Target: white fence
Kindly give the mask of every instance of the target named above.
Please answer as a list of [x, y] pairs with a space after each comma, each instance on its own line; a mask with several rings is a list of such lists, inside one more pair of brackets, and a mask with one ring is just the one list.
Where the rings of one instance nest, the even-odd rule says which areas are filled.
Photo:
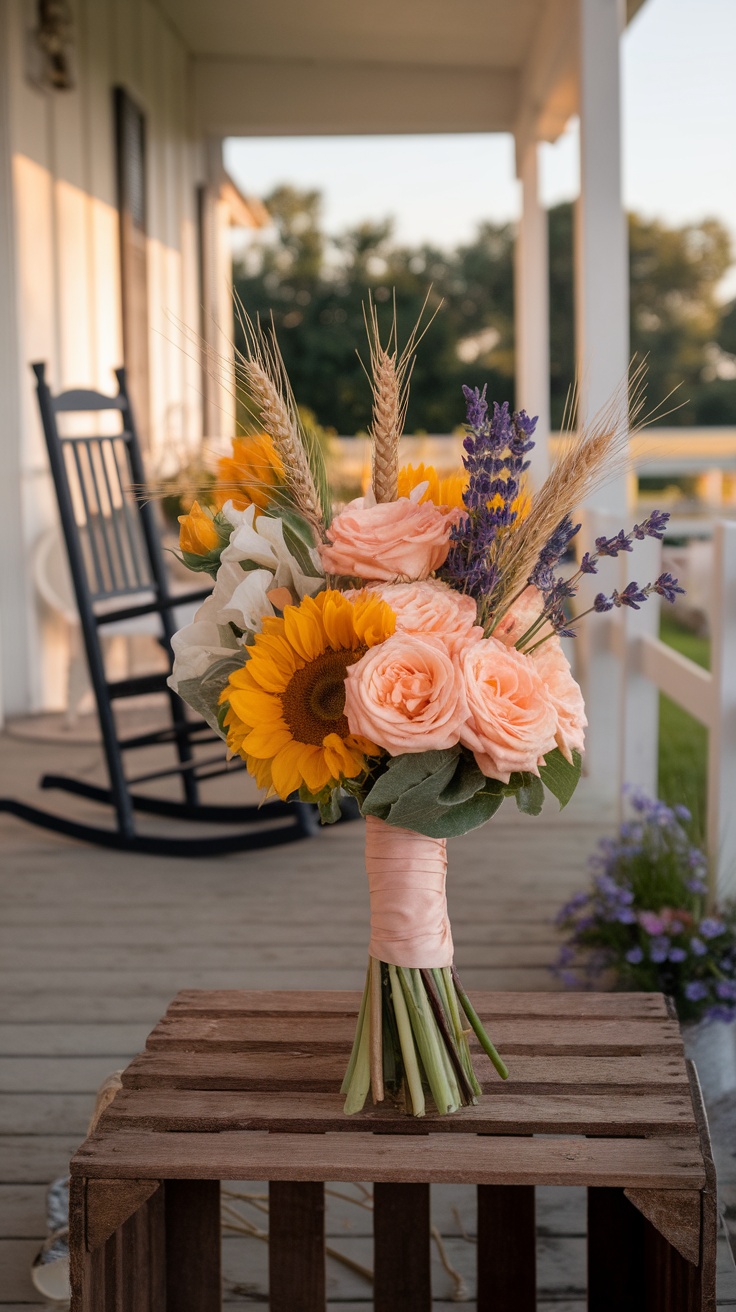
[[[659, 602], [653, 597], [640, 611], [624, 610], [612, 613], [585, 627], [579, 641], [579, 668], [590, 712], [586, 764], [591, 781], [607, 792], [614, 781], [620, 790], [624, 783], [639, 785], [654, 797], [657, 789], [658, 702], [660, 690], [708, 729], [707, 834], [711, 865], [711, 894], [713, 901], [736, 896], [736, 522], [721, 522], [716, 527], [713, 540], [713, 584], [710, 610], [711, 668], [708, 672], [659, 640]], [[636, 543], [636, 551], [606, 563], [606, 571], [591, 580], [598, 590], [620, 587], [635, 577], [642, 584], [661, 573], [661, 548], [657, 542]], [[585, 543], [621, 527], [606, 514], [597, 511], [586, 518]], [[682, 761], [683, 774], [689, 763]]]

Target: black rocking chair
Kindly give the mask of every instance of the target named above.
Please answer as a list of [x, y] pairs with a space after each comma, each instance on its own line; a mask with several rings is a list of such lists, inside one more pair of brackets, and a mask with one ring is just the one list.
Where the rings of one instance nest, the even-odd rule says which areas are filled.
[[[105, 788], [65, 775], [43, 775], [41, 789], [59, 789], [114, 808], [116, 828], [97, 827], [8, 798], [0, 798], [0, 809], [47, 829], [102, 846], [169, 856], [202, 856], [275, 845], [311, 835], [317, 831], [316, 809], [303, 803], [270, 802], [262, 806], [205, 805], [199, 801], [200, 783], [242, 767], [242, 762], [226, 763], [222, 749], [215, 758], [195, 759], [196, 746], [221, 741], [204, 720], [190, 718], [184, 703], [167, 685], [165, 672], [111, 681], [106, 676], [99, 630], [106, 625], [154, 613], [161, 622], [160, 640], [172, 663], [171, 640], [176, 628], [174, 610], [207, 597], [209, 589], [176, 594], [171, 591], [164, 562], [154, 504], [145, 495], [145, 474], [123, 369], [116, 370], [119, 392], [113, 398], [91, 390], [75, 389], [53, 397], [45, 380], [45, 364], [34, 364], [38, 398], [107, 765], [110, 786]], [[120, 739], [112, 706], [115, 699], [167, 693], [170, 722], [167, 727]], [[135, 811], [181, 820], [256, 826], [235, 833], [183, 838], [137, 832]], [[61, 436], [57, 424], [58, 413], [95, 412], [114, 409], [121, 414], [122, 430], [115, 435]], [[127, 778], [123, 762], [124, 752], [170, 744], [176, 757], [175, 765]], [[134, 786], [177, 775], [183, 789], [183, 801], [133, 791]]]

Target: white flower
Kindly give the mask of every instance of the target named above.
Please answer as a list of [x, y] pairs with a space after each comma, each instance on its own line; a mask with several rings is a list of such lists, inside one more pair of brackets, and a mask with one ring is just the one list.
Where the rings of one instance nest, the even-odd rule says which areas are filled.
[[251, 505], [244, 511], [237, 511], [229, 501], [222, 512], [235, 527], [228, 546], [223, 550], [213, 590], [196, 613], [192, 623], [173, 637], [174, 667], [168, 683], [177, 692], [181, 683], [194, 678], [201, 678], [215, 662], [238, 652], [244, 644], [232, 627], [251, 633], [260, 631], [264, 617], [275, 615], [275, 610], [268, 595], [274, 588], [287, 588], [295, 601], [318, 592], [324, 582], [316, 552], [304, 548], [305, 556], [314, 564], [314, 576], [304, 574], [285, 543], [282, 520], [261, 514], [255, 519], [256, 506]]

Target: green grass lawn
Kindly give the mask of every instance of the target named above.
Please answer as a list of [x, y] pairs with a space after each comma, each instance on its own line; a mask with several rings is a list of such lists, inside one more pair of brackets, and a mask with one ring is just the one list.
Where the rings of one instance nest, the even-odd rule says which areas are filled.
[[[671, 804], [684, 803], [692, 811], [694, 836], [702, 840], [706, 825], [707, 753], [707, 730], [690, 715], [665, 696], [660, 695], [660, 712], [658, 776], [659, 797]], [[707, 669], [710, 664], [710, 640], [682, 628], [669, 614], [663, 614], [660, 632], [662, 640], [688, 658]]]

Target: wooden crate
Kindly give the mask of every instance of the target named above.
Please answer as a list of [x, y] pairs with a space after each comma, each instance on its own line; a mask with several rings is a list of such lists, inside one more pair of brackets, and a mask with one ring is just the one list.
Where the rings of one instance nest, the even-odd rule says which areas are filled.
[[345, 1118], [339, 1092], [361, 999], [357, 993], [186, 991], [179, 994], [123, 1076], [123, 1086], [97, 1128], [71, 1161], [72, 1312], [219, 1312], [221, 1305], [219, 1181], [267, 1179], [270, 1192], [270, 1312], [319, 1312], [325, 1308], [324, 1182], [374, 1182], [375, 1308], [380, 1312], [430, 1312], [429, 1183], [470, 1183], [477, 1186], [478, 1309], [487, 1312], [529, 1312], [536, 1307], [534, 1185], [578, 1185], [588, 1189], [588, 1305], [591, 1312], [707, 1312], [715, 1308], [716, 1193], [714, 1171], [697, 1077], [685, 1061], [678, 1024], [662, 995], [477, 993], [474, 1003], [511, 1068], [510, 1080], [502, 1084], [478, 1050], [475, 1063], [485, 1094], [479, 1105], [445, 1117], [408, 1118], [382, 1106]]

